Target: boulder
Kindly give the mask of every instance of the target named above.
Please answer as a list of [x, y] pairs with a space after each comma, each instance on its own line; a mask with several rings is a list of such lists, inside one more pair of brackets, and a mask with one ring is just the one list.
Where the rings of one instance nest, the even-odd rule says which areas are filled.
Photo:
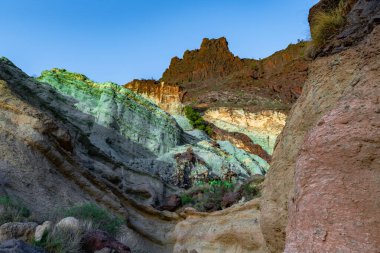
[[80, 224], [79, 220], [73, 217], [66, 217], [57, 223], [55, 227], [58, 228], [63, 228], [78, 229], [80, 228]]
[[0, 226], [0, 242], [6, 241], [12, 239], [18, 239], [25, 240], [32, 239], [34, 235], [35, 229], [36, 228], [38, 224], [33, 222], [10, 222], [4, 224]]
[[20, 240], [17, 240], [13, 239], [3, 242], [0, 246], [0, 253], [46, 253], [45, 251], [41, 249], [28, 244]]
[[222, 208], [226, 208], [231, 206], [236, 203], [241, 199], [241, 194], [238, 192], [229, 192], [225, 194], [224, 193], [221, 204]]
[[163, 204], [159, 209], [161, 210], [165, 210], [173, 212], [174, 211], [179, 207], [181, 206], [181, 199], [178, 195], [174, 194], [166, 198]]
[[49, 231], [52, 230], [53, 225], [51, 221], [45, 221], [42, 225], [38, 225], [36, 228], [34, 238], [36, 241], [40, 241], [42, 238], [45, 232], [45, 231]]
[[105, 248], [107, 248], [111, 250], [111, 252], [120, 253], [131, 253], [131, 251], [129, 247], [118, 241], [107, 233], [103, 231], [99, 230], [88, 231], [83, 237], [82, 242], [82, 247], [83, 251], [89, 253], [93, 253], [104, 249], [106, 253], [107, 252]]

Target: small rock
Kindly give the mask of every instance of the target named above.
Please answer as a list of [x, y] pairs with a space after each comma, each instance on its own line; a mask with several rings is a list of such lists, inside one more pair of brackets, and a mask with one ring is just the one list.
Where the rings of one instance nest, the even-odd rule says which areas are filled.
[[165, 199], [165, 200], [163, 204], [159, 209], [161, 210], [165, 210], [173, 212], [179, 207], [180, 207], [181, 203], [181, 199], [178, 195], [174, 194]]
[[53, 225], [51, 221], [45, 221], [43, 224], [36, 227], [35, 233], [34, 237], [36, 241], [40, 241], [42, 238], [45, 231], [49, 231], [52, 230]]
[[241, 194], [238, 192], [229, 192], [225, 194], [222, 199], [222, 203], [221, 204], [223, 208], [226, 208], [231, 206], [239, 201], [241, 197]]
[[110, 253], [113, 251], [109, 248], [103, 248], [103, 249], [95, 251], [94, 253]]
[[55, 227], [58, 228], [67, 228], [78, 229], [80, 228], [80, 224], [79, 220], [73, 217], [66, 217], [57, 223]]
[[84, 252], [91, 253], [99, 252], [101, 250], [105, 249], [104, 253], [105, 252], [109, 252], [104, 248], [107, 248], [111, 250], [110, 252], [121, 253], [131, 253], [130, 248], [120, 242], [119, 242], [107, 233], [103, 231], [99, 230], [95, 230], [93, 231], [87, 232], [84, 236], [82, 240], [82, 248]]
[[33, 222], [9, 222], [11, 223], [6, 223], [0, 226], [0, 242], [6, 241], [12, 239], [18, 239], [25, 240], [32, 239], [34, 235], [35, 229], [36, 228], [38, 224]]
[[46, 253], [42, 249], [35, 247], [24, 242], [20, 240], [17, 240], [13, 239], [3, 242], [0, 246], [0, 253]]

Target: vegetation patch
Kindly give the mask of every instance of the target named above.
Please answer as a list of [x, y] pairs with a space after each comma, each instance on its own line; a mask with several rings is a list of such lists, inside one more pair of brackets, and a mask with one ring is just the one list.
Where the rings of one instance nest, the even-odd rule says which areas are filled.
[[326, 43], [332, 36], [336, 35], [343, 26], [346, 20], [344, 13], [344, 8], [345, 2], [342, 0], [337, 7], [331, 10], [317, 13], [313, 18], [311, 29], [311, 34], [314, 46], [318, 48], [326, 44]]
[[123, 219], [110, 213], [103, 208], [95, 204], [91, 203], [81, 204], [82, 205], [75, 206], [65, 211], [65, 217], [72, 216], [78, 219], [83, 221], [90, 222], [95, 225], [100, 229], [114, 236], [120, 231], [121, 227], [124, 223]]
[[14, 200], [7, 196], [2, 196], [4, 197], [0, 197], [0, 225], [10, 222], [18, 222], [27, 221], [30, 217], [30, 211], [25, 207], [18, 201]]
[[185, 106], [184, 111], [185, 115], [189, 120], [191, 125], [196, 129], [202, 130], [202, 131], [206, 132], [209, 136], [213, 133], [212, 129], [209, 125], [203, 118], [200, 114], [200, 113], [196, 111], [192, 108], [189, 106]]
[[228, 207], [241, 200], [248, 201], [259, 196], [262, 182], [264, 177], [254, 176], [243, 184], [238, 184], [232, 181], [218, 180], [212, 180], [206, 183], [204, 182], [197, 182], [194, 187], [193, 187], [181, 195], [180, 195], [182, 207], [192, 207], [199, 211], [207, 212], [221, 210]]

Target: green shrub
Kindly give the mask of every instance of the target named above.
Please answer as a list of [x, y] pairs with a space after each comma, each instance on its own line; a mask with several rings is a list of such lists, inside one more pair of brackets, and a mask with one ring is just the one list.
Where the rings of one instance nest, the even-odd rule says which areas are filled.
[[212, 129], [202, 117], [199, 112], [195, 111], [194, 109], [189, 106], [185, 106], [184, 111], [185, 115], [189, 120], [191, 125], [196, 129], [197, 129], [201, 130], [205, 132], [210, 136], [212, 135]]
[[311, 30], [311, 34], [314, 46], [319, 47], [323, 46], [327, 41], [330, 38], [338, 32], [341, 27], [345, 24], [344, 7], [344, 1], [340, 1], [340, 4], [334, 9], [329, 11], [317, 13], [313, 19]]
[[124, 223], [122, 219], [110, 213], [106, 210], [93, 203], [88, 203], [76, 206], [75, 206], [65, 211], [65, 216], [72, 216], [78, 219], [85, 221], [91, 222], [95, 225], [100, 229], [105, 231], [112, 235], [115, 235], [119, 232], [121, 227]]
[[192, 203], [193, 201], [192, 197], [190, 195], [186, 194], [182, 194], [180, 195], [181, 203], [182, 205], [186, 205]]
[[18, 201], [13, 200], [7, 196], [0, 197], [0, 225], [9, 222], [17, 222], [29, 220], [27, 219], [30, 218], [30, 211], [25, 207]]

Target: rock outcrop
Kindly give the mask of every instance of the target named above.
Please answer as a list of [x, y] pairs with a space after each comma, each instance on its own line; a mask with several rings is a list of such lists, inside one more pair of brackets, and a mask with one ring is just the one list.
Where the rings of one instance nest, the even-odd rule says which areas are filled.
[[[286, 125], [277, 142], [272, 159], [271, 167], [266, 179], [261, 204], [262, 230], [270, 252], [317, 252], [379, 252], [380, 227], [379, 198], [379, 158], [380, 128], [379, 121], [380, 43], [380, 26], [375, 26], [371, 33], [360, 42], [356, 41], [357, 46], [350, 47], [339, 53], [318, 58], [310, 66], [309, 75], [302, 94], [290, 112]], [[353, 15], [359, 6], [379, 6], [379, 1], [358, 1], [349, 15]]]
[[124, 85], [124, 87], [150, 100], [160, 107], [163, 110], [171, 114], [180, 114], [182, 109], [182, 100], [184, 93], [181, 87], [177, 85], [173, 85], [163, 82], [159, 82], [152, 80], [134, 80]]

